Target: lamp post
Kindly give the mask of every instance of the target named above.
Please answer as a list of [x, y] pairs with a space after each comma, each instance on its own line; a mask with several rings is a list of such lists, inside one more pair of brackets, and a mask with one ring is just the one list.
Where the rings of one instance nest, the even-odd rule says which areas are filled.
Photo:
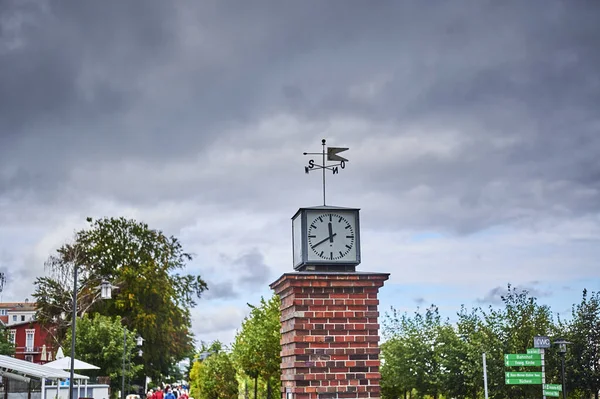
[[[71, 333], [72, 335], [71, 339], [70, 368], [69, 391], [69, 399], [73, 399], [74, 393], [73, 385], [74, 377], [75, 353], [76, 331], [77, 303], [77, 292], [78, 270], [77, 264], [74, 264], [73, 273], [74, 280], [73, 284], [72, 319]], [[102, 281], [100, 287], [101, 299], [109, 299], [111, 296], [111, 292], [112, 286], [106, 281]]]
[[565, 379], [565, 357], [567, 350], [567, 345], [572, 343], [560, 338], [556, 340], [555, 339], [554, 344], [558, 346], [558, 352], [561, 356], [561, 369], [562, 381], [563, 399], [567, 399], [567, 395]]
[[[127, 337], [127, 333], [128, 331], [126, 327], [124, 327], [124, 346], [123, 353], [122, 376], [122, 388], [121, 399], [125, 399], [125, 373], [126, 359]], [[139, 335], [136, 338], [136, 345], [140, 348], [143, 344], [144, 339]], [[142, 357], [143, 353], [144, 352], [140, 349], [138, 352], [138, 356]]]

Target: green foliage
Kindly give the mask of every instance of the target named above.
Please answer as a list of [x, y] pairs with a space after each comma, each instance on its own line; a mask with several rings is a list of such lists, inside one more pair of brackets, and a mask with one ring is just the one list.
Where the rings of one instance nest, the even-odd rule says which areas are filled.
[[[79, 272], [78, 291], [78, 316], [88, 313], [97, 313], [110, 316], [121, 316], [129, 330], [137, 330], [145, 339], [143, 360], [146, 374], [157, 381], [169, 373], [171, 365], [193, 354], [193, 338], [189, 329], [191, 322], [190, 309], [206, 288], [206, 284], [199, 276], [183, 275], [178, 273], [192, 257], [184, 251], [176, 237], [167, 237], [160, 231], [151, 229], [145, 224], [123, 218], [105, 218], [97, 220], [88, 219], [89, 227], [76, 233], [73, 243], [64, 245], [57, 250], [57, 254], [50, 257], [45, 265], [53, 271], [53, 276], [38, 278], [35, 283], [36, 289], [34, 295], [38, 304], [37, 318], [44, 324], [52, 323], [58, 326], [56, 340], [62, 343], [71, 321], [71, 300], [73, 270], [76, 266]], [[116, 286], [112, 300], [99, 301], [98, 286], [104, 279]]]
[[[537, 304], [536, 300], [527, 293], [516, 290], [509, 285], [507, 294], [502, 297], [504, 308], [497, 309], [490, 307], [486, 310], [478, 308], [468, 311], [463, 307], [457, 315], [459, 320], [453, 325], [447, 321], [442, 321], [435, 306], [430, 307], [422, 314], [418, 311], [410, 317], [406, 314], [399, 315], [393, 308], [383, 321], [383, 333], [387, 340], [382, 346], [382, 397], [387, 398], [407, 397], [407, 393], [414, 393], [415, 397], [425, 397], [438, 398], [442, 396], [460, 399], [477, 399], [482, 397], [483, 389], [482, 353], [486, 351], [489, 388], [489, 398], [494, 399], [507, 398], [524, 399], [539, 395], [540, 386], [514, 386], [505, 384], [503, 354], [508, 353], [524, 353], [525, 349], [532, 346], [533, 337], [537, 335], [551, 335], [553, 330], [552, 317], [549, 307]], [[512, 367], [509, 371], [528, 371]]]
[[[97, 314], [91, 317], [87, 315], [77, 320], [76, 343], [76, 358], [100, 367], [100, 370], [86, 370], [86, 374], [92, 377], [103, 376], [109, 376], [111, 380], [111, 387], [113, 394], [121, 389], [122, 376], [124, 371], [126, 383], [130, 381], [138, 375], [142, 368], [138, 356], [139, 349], [136, 345], [136, 333], [125, 329], [122, 325], [119, 317], [108, 317]], [[65, 337], [68, 343], [71, 339], [70, 330]], [[125, 370], [123, 370], [123, 360], [125, 354]], [[124, 349], [124, 336], [126, 336], [126, 346]], [[128, 386], [125, 391], [129, 391]]]
[[274, 294], [268, 302], [262, 298], [259, 307], [249, 305], [251, 309], [250, 315], [244, 319], [241, 329], [236, 336], [233, 352], [236, 362], [246, 375], [254, 379], [260, 378], [268, 383], [267, 398], [271, 395], [271, 388], [274, 381], [279, 381], [281, 360], [280, 355], [281, 350], [280, 337], [280, 298]]
[[567, 371], [568, 391], [578, 390], [586, 397], [598, 396], [600, 389], [600, 292], [592, 292], [590, 296], [584, 289], [581, 302], [573, 306], [571, 322], [567, 325], [565, 337], [573, 344], [569, 346], [566, 369]]
[[198, 399], [233, 399], [237, 398], [238, 392], [238, 382], [236, 378], [236, 371], [231, 359], [231, 355], [224, 351], [221, 343], [216, 340], [206, 352], [211, 354], [203, 360], [197, 359], [193, 364], [190, 374], [190, 378], [191, 396]]
[[0, 326], [0, 355], [6, 355], [11, 356], [14, 354], [15, 350], [14, 346], [10, 340], [9, 333], [8, 329], [4, 326]]

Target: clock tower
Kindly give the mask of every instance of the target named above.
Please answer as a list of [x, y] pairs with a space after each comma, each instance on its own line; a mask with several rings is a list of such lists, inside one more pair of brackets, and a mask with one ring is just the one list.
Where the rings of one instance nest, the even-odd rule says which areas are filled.
[[[325, 200], [326, 170], [336, 174], [345, 167], [348, 160], [337, 154], [349, 148], [326, 147], [326, 141], [322, 140], [323, 152], [303, 154], [321, 156], [321, 165], [311, 158], [305, 168], [306, 173], [321, 170], [323, 178], [323, 205], [298, 209], [292, 219], [292, 256], [295, 272], [285, 273], [269, 286], [281, 297], [281, 345], [282, 399], [380, 398], [378, 299], [378, 291], [389, 277], [389, 273], [357, 272], [356, 267], [361, 261], [360, 240], [359, 209], [328, 206]], [[327, 165], [326, 160], [337, 163]]]

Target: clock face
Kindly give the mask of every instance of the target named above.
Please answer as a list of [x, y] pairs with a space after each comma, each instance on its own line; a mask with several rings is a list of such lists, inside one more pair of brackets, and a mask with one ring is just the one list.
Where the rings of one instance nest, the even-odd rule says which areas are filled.
[[340, 212], [330, 212], [314, 215], [310, 215], [307, 221], [308, 225], [308, 251], [313, 253], [318, 258], [331, 261], [352, 260], [356, 258], [354, 249], [356, 244], [355, 229], [354, 219], [348, 214]]

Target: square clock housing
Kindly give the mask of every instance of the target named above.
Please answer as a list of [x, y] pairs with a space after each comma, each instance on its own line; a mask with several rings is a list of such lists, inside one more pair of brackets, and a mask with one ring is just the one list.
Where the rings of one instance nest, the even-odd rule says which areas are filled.
[[317, 206], [319, 207], [301, 208], [297, 211], [292, 220], [293, 261], [294, 269], [302, 271], [354, 271], [356, 265], [360, 264], [360, 244], [359, 209], [328, 206]]

